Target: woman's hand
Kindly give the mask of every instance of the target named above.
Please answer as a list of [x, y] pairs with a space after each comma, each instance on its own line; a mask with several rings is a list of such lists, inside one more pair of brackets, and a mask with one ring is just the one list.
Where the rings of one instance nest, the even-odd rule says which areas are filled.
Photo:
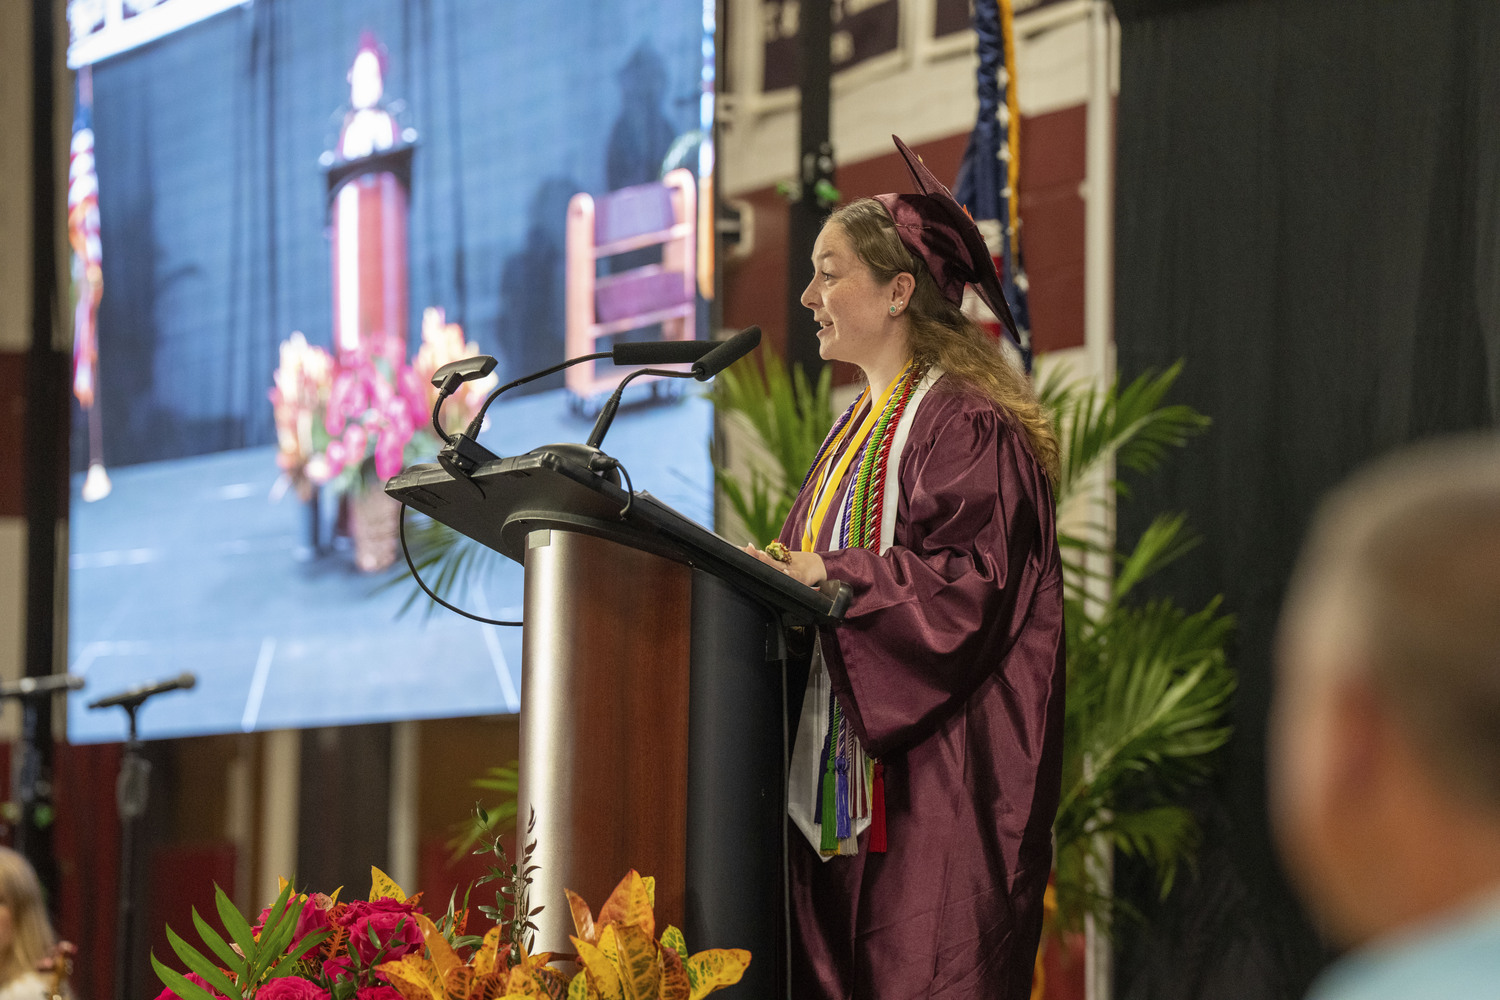
[[761, 561], [780, 570], [793, 578], [811, 587], [817, 587], [827, 579], [826, 567], [820, 555], [814, 552], [788, 551], [788, 561], [784, 562], [775, 559], [753, 545], [747, 544], [744, 550]]

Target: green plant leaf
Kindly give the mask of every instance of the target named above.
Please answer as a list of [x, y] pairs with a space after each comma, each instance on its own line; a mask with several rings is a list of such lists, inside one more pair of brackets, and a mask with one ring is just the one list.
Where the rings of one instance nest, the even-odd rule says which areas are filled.
[[215, 905], [225, 928], [248, 962], [257, 949], [253, 931], [249, 923], [234, 905], [225, 892], [216, 883], [215, 888]]
[[247, 953], [247, 974], [251, 984], [257, 984], [265, 979], [269, 973], [284, 957], [294, 932], [303, 902], [294, 899], [292, 886], [288, 882], [272, 905], [262, 928], [257, 950], [252, 959]]
[[661, 936], [661, 945], [675, 952], [685, 961], [690, 957], [683, 933], [673, 925], [668, 925]]
[[237, 986], [220, 970], [218, 966], [189, 944], [168, 927], [166, 933], [169, 944], [189, 970], [196, 973], [215, 989], [227, 997], [236, 997], [240, 995]]
[[243, 977], [245, 970], [245, 960], [230, 947], [223, 938], [194, 908], [191, 912], [194, 924], [201, 938], [227, 968], [237, 976]]
[[331, 936], [331, 931], [323, 930], [307, 934], [286, 956], [281, 962], [288, 964], [294, 963], [319, 946]]
[[[181, 973], [166, 966], [157, 959], [153, 951], [150, 958], [153, 968], [164, 985], [183, 1000], [217, 1000], [214, 994], [188, 979]], [[228, 995], [238, 1000], [242, 995], [236, 992]]]

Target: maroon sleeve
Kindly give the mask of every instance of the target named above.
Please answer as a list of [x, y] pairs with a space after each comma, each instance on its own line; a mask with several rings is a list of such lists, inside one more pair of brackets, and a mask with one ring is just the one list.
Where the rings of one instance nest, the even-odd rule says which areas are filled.
[[1006, 655], [1020, 635], [1041, 580], [1058, 572], [1050, 488], [1021, 433], [989, 405], [959, 404], [951, 396], [927, 399], [935, 414], [925, 421], [920, 410], [900, 465], [901, 499], [893, 545], [883, 555], [855, 548], [824, 553], [828, 576], [849, 583], [854, 594], [843, 626], [825, 630], [823, 644], [833, 687], [867, 750], [878, 756], [922, 740], [958, 710], [984, 680], [1004, 668]]

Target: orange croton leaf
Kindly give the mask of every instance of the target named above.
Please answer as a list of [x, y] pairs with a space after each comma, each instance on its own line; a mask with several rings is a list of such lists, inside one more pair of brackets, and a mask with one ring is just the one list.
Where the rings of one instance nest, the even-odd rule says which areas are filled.
[[654, 912], [654, 880], [643, 879], [633, 868], [621, 881], [601, 909], [597, 923], [601, 925], [615, 924], [642, 928], [648, 938], [655, 938]]
[[564, 1000], [568, 984], [561, 971], [542, 965], [527, 967], [517, 967], [511, 970], [509, 977], [506, 996], [524, 996], [530, 998], [555, 998], [555, 1000]]
[[474, 970], [466, 965], [460, 965], [449, 969], [443, 975], [442, 984], [447, 996], [453, 1000], [468, 1000], [475, 980]]
[[494, 972], [480, 976], [476, 976], [468, 1000], [495, 1000], [507, 994], [509, 976], [508, 972]]
[[676, 950], [662, 946], [660, 953], [662, 964], [661, 982], [659, 1000], [691, 1000], [691, 985], [683, 960]]
[[572, 890], [564, 889], [568, 901], [577, 936], [593, 944], [598, 944], [598, 932], [595, 926], [591, 911], [585, 900]]

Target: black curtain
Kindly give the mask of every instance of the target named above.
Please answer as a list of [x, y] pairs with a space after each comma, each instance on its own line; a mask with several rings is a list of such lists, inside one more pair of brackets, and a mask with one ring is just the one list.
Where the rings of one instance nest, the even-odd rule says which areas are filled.
[[1161, 475], [1140, 485], [1120, 524], [1127, 539], [1161, 509], [1184, 509], [1207, 539], [1161, 586], [1194, 607], [1220, 592], [1240, 623], [1232, 655], [1241, 680], [1221, 780], [1201, 804], [1207, 835], [1200, 866], [1164, 904], [1152, 901], [1137, 873], [1124, 866], [1118, 885], [1146, 911], [1147, 924], [1121, 928], [1117, 991], [1122, 998], [1298, 997], [1329, 956], [1288, 888], [1271, 845], [1265, 805], [1264, 737], [1271, 690], [1271, 644], [1286, 578], [1317, 500], [1356, 465], [1406, 442], [1449, 431], [1496, 426], [1500, 401], [1500, 6], [1489, 0], [1294, 0], [1224, 3], [1189, 0], [1116, 0], [1123, 31], [1119, 98], [1116, 333], [1122, 377], [1187, 359], [1177, 396], [1213, 417], [1214, 427]]

